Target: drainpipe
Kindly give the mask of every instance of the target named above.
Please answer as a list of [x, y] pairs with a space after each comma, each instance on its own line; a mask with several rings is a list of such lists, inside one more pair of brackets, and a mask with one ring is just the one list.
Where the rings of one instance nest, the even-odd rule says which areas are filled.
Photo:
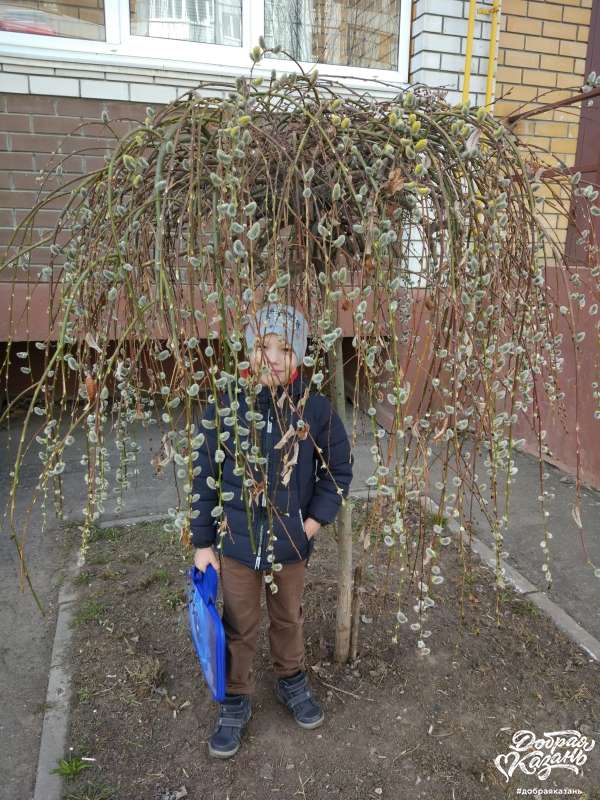
[[493, 87], [496, 63], [496, 49], [498, 37], [498, 22], [501, 12], [501, 0], [495, 0], [492, 6], [481, 10], [481, 14], [491, 15], [491, 27], [489, 48], [488, 61], [488, 68], [486, 84], [486, 99], [485, 103], [486, 107], [490, 106], [492, 99]]

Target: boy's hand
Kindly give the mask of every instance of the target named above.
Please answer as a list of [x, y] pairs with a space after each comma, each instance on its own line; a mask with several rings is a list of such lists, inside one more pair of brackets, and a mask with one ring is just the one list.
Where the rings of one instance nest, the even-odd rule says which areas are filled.
[[307, 536], [310, 540], [319, 530], [321, 525], [318, 521], [308, 516], [304, 522], [304, 528]]
[[220, 565], [212, 546], [208, 547], [196, 548], [194, 555], [194, 563], [198, 570], [204, 573], [208, 565], [211, 564], [218, 573], [220, 570]]

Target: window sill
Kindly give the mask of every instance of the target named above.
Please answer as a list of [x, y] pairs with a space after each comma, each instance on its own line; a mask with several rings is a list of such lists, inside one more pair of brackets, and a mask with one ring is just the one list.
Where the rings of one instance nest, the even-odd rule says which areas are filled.
[[[221, 61], [207, 62], [164, 59], [125, 52], [119, 48], [101, 43], [96, 44], [96, 49], [92, 51], [46, 48], [38, 46], [24, 46], [7, 44], [0, 41], [0, 57], [6, 66], [4, 71], [9, 71], [10, 65], [26, 65], [31, 68], [31, 74], [35, 74], [35, 66], [54, 67], [56, 71], [62, 67], [104, 73], [119, 70], [124, 81], [129, 75], [133, 76], [146, 74], [158, 78], [164, 75], [168, 77], [189, 79], [195, 75], [220, 77], [227, 76], [249, 75], [252, 64], [251, 59], [237, 63], [224, 57]], [[399, 71], [372, 70], [334, 65], [323, 65], [303, 63], [302, 68], [308, 72], [317, 67], [320, 76], [339, 80], [352, 85], [364, 85], [370, 83], [385, 82], [397, 85], [406, 82]], [[269, 77], [273, 68], [279, 75], [293, 71], [297, 72], [298, 68], [294, 62], [277, 59], [265, 59], [254, 67], [253, 76]], [[122, 73], [123, 69], [132, 71]]]

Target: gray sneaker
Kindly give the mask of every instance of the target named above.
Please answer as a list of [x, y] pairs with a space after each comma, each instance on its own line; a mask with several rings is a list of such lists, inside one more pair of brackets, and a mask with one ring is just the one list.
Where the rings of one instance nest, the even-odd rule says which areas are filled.
[[284, 678], [278, 678], [275, 689], [277, 699], [291, 711], [297, 724], [306, 729], [312, 729], [321, 725], [324, 719], [324, 713], [320, 705], [313, 697], [304, 672], [300, 671], [296, 675]]
[[219, 716], [214, 730], [208, 744], [209, 754], [214, 757], [221, 758], [227, 758], [236, 754], [241, 744], [241, 736], [245, 726], [251, 717], [251, 703], [249, 695], [231, 694], [226, 694], [225, 700], [219, 704]]

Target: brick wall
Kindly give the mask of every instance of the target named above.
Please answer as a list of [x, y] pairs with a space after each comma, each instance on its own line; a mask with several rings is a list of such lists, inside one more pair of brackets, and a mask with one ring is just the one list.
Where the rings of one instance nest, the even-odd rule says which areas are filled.
[[[0, 65], [0, 89], [6, 92], [0, 99], [0, 248], [6, 247], [16, 226], [29, 212], [38, 199], [40, 173], [50, 165], [60, 164], [66, 179], [99, 167], [112, 142], [99, 122], [102, 111], [106, 110], [112, 119], [123, 116], [141, 120], [148, 102], [156, 107], [171, 100], [211, 75], [200, 70], [197, 75], [165, 70], [163, 65], [154, 70], [124, 66], [122, 71], [92, 63], [71, 64], [58, 60], [46, 61], [4, 57]], [[448, 0], [442, 5], [431, 0], [416, 0], [413, 5], [411, 80], [451, 89], [449, 100], [456, 101], [462, 86], [469, 0]], [[476, 23], [471, 87], [474, 102], [483, 103], [488, 50], [489, 22], [480, 17]], [[33, 238], [42, 239], [52, 230], [58, 218], [61, 203], [57, 202], [37, 216]], [[33, 253], [32, 266], [44, 267], [49, 251], [41, 246]], [[13, 271], [0, 271], [0, 283], [12, 280]], [[387, 95], [392, 90], [374, 86], [373, 94]], [[63, 180], [57, 175], [50, 184], [51, 189], [58, 187]], [[85, 123], [74, 136], [69, 136], [81, 123]], [[121, 133], [128, 129], [126, 125], [117, 128]]]
[[[585, 64], [592, 4], [592, 0], [547, 0], [543, 2], [520, 0], [504, 0], [500, 37], [495, 110], [497, 116], [504, 116], [565, 98], [580, 90], [585, 78]], [[545, 459], [571, 474], [579, 466], [583, 483], [600, 488], [600, 453], [596, 445], [598, 424], [594, 419], [595, 403], [590, 386], [597, 357], [595, 321], [585, 308], [577, 317], [576, 330], [586, 330], [586, 339], [577, 347], [581, 372], [576, 375], [574, 354], [570, 343], [571, 334], [564, 319], [558, 320], [559, 329], [565, 338], [564, 354], [565, 363], [560, 385], [566, 395], [563, 415], [546, 402], [539, 377], [541, 427], [547, 430]], [[574, 165], [578, 136], [580, 106], [576, 105], [550, 111], [515, 124], [514, 129], [527, 143], [550, 151], [550, 155], [537, 154], [540, 161], [556, 167], [557, 156], [568, 166]], [[566, 281], [563, 270], [550, 268], [545, 272], [551, 302], [568, 306], [572, 301], [572, 285]], [[545, 203], [541, 208], [549, 231], [555, 231], [558, 245], [564, 246], [567, 226], [567, 218]], [[524, 437], [526, 451], [537, 456], [537, 443], [532, 433], [532, 422], [520, 419], [514, 432], [515, 438]], [[578, 463], [576, 424], [579, 431], [580, 458]]]
[[[0, 89], [9, 92], [0, 96], [0, 247], [5, 246], [18, 222], [27, 214], [38, 197], [38, 174], [52, 161], [57, 164], [56, 152], [71, 156], [62, 165], [66, 177], [82, 174], [102, 164], [102, 155], [112, 143], [98, 122], [103, 109], [113, 118], [123, 116], [141, 120], [147, 103], [157, 106], [170, 101], [209, 74], [184, 74], [163, 69], [124, 68], [122, 72], [92, 63], [73, 64], [6, 57], [0, 65]], [[498, 75], [496, 114], [511, 113], [519, 104], [531, 102], [541, 89], [552, 88], [554, 100], [569, 85], [582, 85], [591, 0], [564, 0], [543, 3], [524, 0], [504, 0], [502, 9]], [[414, 0], [413, 9], [410, 79], [434, 86], [448, 86], [451, 103], [461, 97], [469, 0]], [[531, 140], [548, 147], [570, 164], [573, 160], [577, 131], [576, 109], [551, 112], [542, 118], [520, 123], [517, 130]], [[470, 96], [475, 103], [483, 104], [489, 45], [490, 17], [476, 16]], [[58, 217], [58, 202], [39, 216], [35, 236], [39, 237], [51, 231]], [[82, 122], [86, 123], [76, 136], [63, 138]], [[34, 263], [43, 264], [44, 251], [39, 249]], [[6, 271], [0, 273], [0, 283], [13, 277]]]
[[[585, 78], [585, 64], [592, 0], [547, 0], [540, 2], [521, 0], [503, 0], [495, 110], [496, 115], [500, 117], [565, 98], [580, 90]], [[570, 167], [575, 160], [579, 122], [579, 105], [553, 110], [515, 124], [514, 130], [528, 143], [551, 151], [552, 157], [539, 156], [542, 162], [556, 166], [555, 155]], [[560, 242], [564, 243], [567, 225], [566, 218], [547, 205], [542, 209], [550, 227], [557, 232]]]
[[[4, 255], [17, 224], [23, 220], [40, 199], [77, 175], [83, 175], [105, 165], [104, 155], [109, 152], [114, 140], [101, 122], [102, 111], [106, 111], [116, 132], [121, 136], [144, 119], [146, 105], [72, 98], [6, 94], [0, 99], [0, 256]], [[39, 241], [54, 229], [64, 202], [58, 199], [36, 216], [32, 241]], [[53, 176], [45, 191], [41, 191], [40, 175], [49, 167], [60, 166], [62, 173]], [[32, 267], [44, 266], [47, 261], [48, 247], [38, 247], [32, 254]], [[11, 281], [16, 270], [0, 270], [0, 282]], [[18, 272], [17, 276], [23, 279], [23, 272]]]

